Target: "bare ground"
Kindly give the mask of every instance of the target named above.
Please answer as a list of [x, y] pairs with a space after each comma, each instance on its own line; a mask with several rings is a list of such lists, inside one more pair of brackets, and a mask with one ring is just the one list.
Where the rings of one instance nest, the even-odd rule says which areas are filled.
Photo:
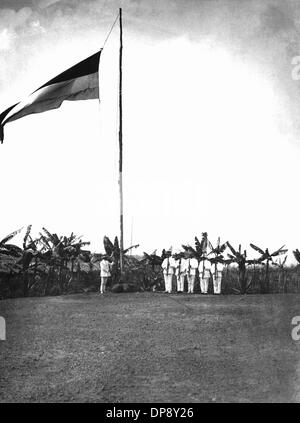
[[0, 313], [7, 321], [7, 341], [0, 341], [0, 402], [227, 402], [300, 402], [300, 343], [291, 339], [291, 321], [293, 316], [300, 315], [300, 295], [266, 295], [232, 296], [170, 295], [155, 293], [132, 293], [128, 294], [84, 294], [56, 297], [11, 299], [0, 301]]

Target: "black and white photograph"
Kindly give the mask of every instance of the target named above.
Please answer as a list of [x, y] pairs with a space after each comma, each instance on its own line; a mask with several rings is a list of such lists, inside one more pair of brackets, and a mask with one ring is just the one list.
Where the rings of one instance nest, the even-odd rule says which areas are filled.
[[147, 421], [165, 419], [194, 420], [199, 404], [250, 403], [300, 403], [300, 1], [289, 0], [0, 0], [0, 161], [1, 183], [0, 241], [0, 403], [104, 403], [103, 417], [109, 421]]

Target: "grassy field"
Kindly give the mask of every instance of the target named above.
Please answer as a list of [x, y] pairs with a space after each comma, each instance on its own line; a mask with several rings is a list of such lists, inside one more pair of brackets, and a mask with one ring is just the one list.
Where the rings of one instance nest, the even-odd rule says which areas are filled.
[[0, 313], [7, 321], [7, 341], [0, 341], [0, 402], [219, 402], [300, 402], [300, 343], [291, 339], [291, 318], [300, 314], [300, 294], [231, 296], [171, 295], [153, 293], [109, 294], [102, 296], [92, 293], [53, 297], [9, 299], [0, 301]]

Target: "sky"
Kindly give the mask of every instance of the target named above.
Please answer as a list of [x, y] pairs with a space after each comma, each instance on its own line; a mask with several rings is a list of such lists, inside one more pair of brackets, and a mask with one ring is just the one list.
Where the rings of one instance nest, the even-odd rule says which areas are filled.
[[[0, 0], [0, 111], [20, 100], [57, 74], [97, 51], [102, 46], [120, 7], [123, 7], [124, 43], [123, 81], [124, 123], [124, 239], [126, 248], [131, 242], [140, 244], [139, 252], [190, 244], [206, 230], [213, 245], [217, 238], [248, 249], [251, 242], [263, 248], [277, 249], [284, 244], [291, 250], [300, 247], [300, 202], [298, 197], [300, 174], [300, 3], [295, 0], [95, 0]], [[44, 227], [61, 235], [74, 232], [91, 242], [91, 251], [103, 251], [102, 240], [104, 235], [114, 238], [119, 232], [118, 157], [118, 29], [116, 25], [104, 48], [100, 63], [100, 100], [66, 102], [57, 110], [26, 117], [6, 125], [4, 144], [0, 146], [1, 189], [2, 199], [0, 226], [0, 237], [20, 227], [32, 224], [35, 235]]]

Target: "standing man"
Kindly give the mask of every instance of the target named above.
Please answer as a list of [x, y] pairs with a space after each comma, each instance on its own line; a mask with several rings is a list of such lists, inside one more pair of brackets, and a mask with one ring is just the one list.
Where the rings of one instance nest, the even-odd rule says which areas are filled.
[[199, 267], [199, 273], [200, 283], [201, 293], [206, 295], [208, 291], [208, 287], [211, 274], [211, 263], [209, 259], [207, 257], [207, 253], [203, 253], [203, 258], [200, 262]]
[[165, 292], [170, 293], [172, 292], [172, 282], [173, 276], [175, 272], [175, 262], [171, 255], [171, 248], [170, 250], [166, 252], [166, 257], [162, 263], [161, 268], [162, 266], [164, 276], [165, 286]]
[[173, 255], [174, 260], [175, 264], [175, 272], [177, 280], [177, 292], [179, 293], [183, 293], [184, 291], [185, 268], [184, 264], [184, 260], [182, 257], [182, 253], [179, 252], [179, 253]]
[[100, 275], [101, 279], [100, 292], [102, 294], [106, 292], [106, 287], [108, 278], [111, 276], [111, 270], [112, 264], [111, 264], [107, 255], [105, 255], [101, 258], [100, 265]]
[[225, 266], [223, 262], [219, 261], [216, 261], [216, 262], [212, 264], [212, 272], [213, 282], [214, 294], [220, 294], [221, 292], [221, 287], [222, 277], [223, 271]]
[[185, 259], [185, 272], [187, 276], [188, 284], [188, 293], [189, 293], [193, 294], [194, 292], [195, 281], [196, 273], [198, 267], [198, 263], [197, 259], [190, 256], [189, 257]]

